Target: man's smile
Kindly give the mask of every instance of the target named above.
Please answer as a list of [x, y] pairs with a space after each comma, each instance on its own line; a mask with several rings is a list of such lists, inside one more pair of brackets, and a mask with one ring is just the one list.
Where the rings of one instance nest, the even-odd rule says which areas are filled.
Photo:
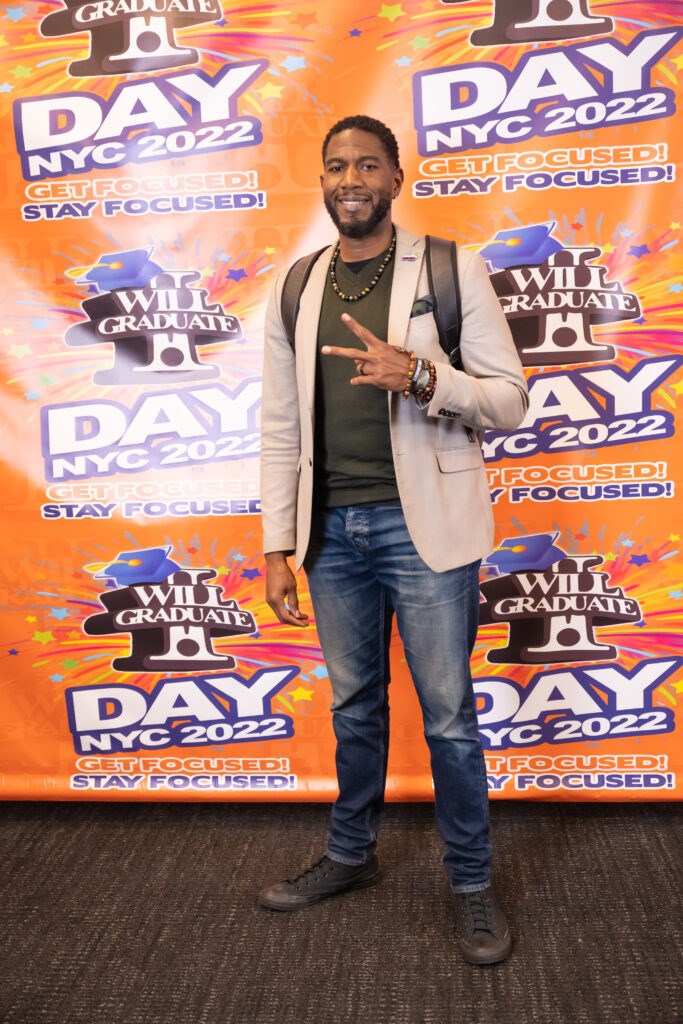
[[349, 210], [356, 210], [369, 203], [370, 199], [356, 196], [342, 196], [337, 199], [337, 203]]

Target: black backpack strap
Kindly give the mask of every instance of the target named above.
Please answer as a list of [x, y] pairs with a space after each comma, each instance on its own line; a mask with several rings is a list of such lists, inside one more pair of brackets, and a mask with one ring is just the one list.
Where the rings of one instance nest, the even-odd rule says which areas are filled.
[[457, 369], [463, 369], [460, 353], [460, 339], [462, 322], [460, 296], [455, 242], [435, 236], [426, 235], [425, 248], [427, 271], [430, 290], [434, 303], [434, 315], [438, 330], [441, 347], [448, 354], [451, 365]]
[[314, 264], [326, 247], [302, 257], [291, 266], [285, 278], [281, 296], [281, 316], [287, 337], [293, 351], [295, 347], [295, 328], [299, 310], [300, 300]]

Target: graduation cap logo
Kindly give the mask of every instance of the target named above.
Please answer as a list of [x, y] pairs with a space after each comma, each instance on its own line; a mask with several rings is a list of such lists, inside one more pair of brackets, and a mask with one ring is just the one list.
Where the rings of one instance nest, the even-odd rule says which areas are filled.
[[83, 0], [64, 0], [64, 8], [52, 11], [40, 23], [41, 36], [51, 38], [83, 34], [86, 29], [90, 34], [90, 53], [87, 58], [73, 61], [68, 66], [68, 72], [73, 77], [126, 74], [178, 67], [196, 63], [201, 59], [196, 48], [179, 45], [174, 35], [177, 30], [209, 22], [217, 22], [223, 15], [220, 0], [204, 0], [201, 4], [100, 4], [86, 17], [85, 7], [89, 5]]
[[537, 534], [507, 540], [486, 560], [506, 573], [481, 584], [480, 622], [482, 626], [495, 624], [508, 630], [507, 645], [488, 650], [486, 657], [491, 663], [551, 664], [615, 659], [619, 655], [615, 645], [601, 642], [594, 633], [597, 627], [641, 621], [642, 615], [638, 602], [618, 586], [610, 586], [608, 572], [597, 571], [604, 561], [600, 555], [567, 555], [554, 544], [557, 534]]
[[171, 546], [120, 552], [113, 561], [85, 566], [97, 578], [111, 579], [118, 585], [103, 592], [99, 598], [106, 611], [87, 616], [82, 628], [87, 636], [102, 636], [117, 633], [131, 633], [131, 649], [129, 655], [112, 659], [112, 668], [118, 671], [160, 672], [165, 671], [200, 671], [233, 668], [236, 663], [234, 656], [213, 650], [213, 641], [218, 638], [257, 633], [257, 626], [252, 613], [239, 607], [236, 600], [225, 597], [222, 586], [211, 582], [217, 574], [213, 568], [183, 568], [169, 557]]
[[566, 553], [554, 543], [558, 536], [557, 532], [551, 534], [545, 533], [505, 539], [498, 548], [484, 560], [484, 566], [493, 566], [502, 574], [533, 570], [540, 571], [544, 570], [565, 557]]
[[477, 46], [589, 37], [613, 31], [613, 19], [591, 14], [587, 0], [494, 0], [494, 22], [487, 27], [473, 31], [470, 38], [473, 45]]
[[539, 264], [563, 248], [562, 244], [551, 236], [551, 232], [555, 225], [555, 221], [521, 228], [501, 230], [481, 251], [481, 255], [496, 269], [505, 269], [513, 267]]
[[121, 587], [145, 583], [161, 583], [182, 567], [168, 557], [172, 547], [164, 547], [122, 552], [110, 563], [97, 563], [84, 567], [89, 571], [94, 573], [94, 578], [113, 579]]
[[95, 292], [81, 303], [86, 319], [69, 325], [64, 337], [68, 346], [102, 345], [113, 351], [114, 365], [107, 369], [98, 369], [92, 377], [96, 384], [145, 384], [158, 382], [161, 375], [180, 381], [217, 379], [222, 371], [219, 365], [201, 362], [199, 351], [200, 346], [243, 339], [242, 330], [238, 317], [227, 313], [221, 304], [208, 302], [208, 289], [199, 287], [202, 272], [190, 269], [180, 272], [166, 271], [151, 258], [154, 247], [103, 254], [93, 266], [72, 268], [66, 274]]
[[100, 293], [126, 288], [139, 288], [147, 284], [158, 274], [163, 273], [163, 268], [150, 259], [153, 248], [139, 249], [102, 255], [96, 264], [90, 267], [78, 267], [67, 271], [68, 276], [77, 278], [77, 283], [94, 285]]

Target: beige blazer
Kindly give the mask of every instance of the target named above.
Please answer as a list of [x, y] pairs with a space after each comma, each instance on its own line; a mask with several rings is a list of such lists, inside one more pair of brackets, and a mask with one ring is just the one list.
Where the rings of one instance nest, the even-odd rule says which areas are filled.
[[[409, 317], [415, 299], [430, 294], [423, 257], [425, 240], [396, 227], [397, 239], [387, 341], [437, 363], [437, 387], [428, 408], [420, 411], [413, 399], [403, 400], [400, 393], [388, 393], [392, 448], [398, 489], [409, 531], [420, 557], [435, 571], [444, 571], [486, 556], [493, 544], [492, 506], [479, 440], [480, 433], [488, 429], [512, 430], [522, 422], [528, 403], [525, 378], [512, 336], [480, 255], [458, 248], [458, 267], [463, 313], [461, 350], [464, 372], [451, 367], [441, 345], [432, 313]], [[287, 341], [279, 309], [285, 273], [278, 274], [266, 310], [261, 440], [261, 493], [264, 551], [294, 551], [297, 569], [303, 562], [309, 542], [312, 508], [315, 371], [318, 321], [333, 245], [316, 261], [301, 300], [296, 329], [295, 355]], [[361, 303], [351, 311], [362, 324]]]

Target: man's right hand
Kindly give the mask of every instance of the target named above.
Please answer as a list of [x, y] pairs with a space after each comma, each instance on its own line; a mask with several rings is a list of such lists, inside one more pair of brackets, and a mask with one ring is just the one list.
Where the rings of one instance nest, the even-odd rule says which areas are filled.
[[298, 601], [296, 578], [287, 561], [284, 552], [271, 552], [265, 555], [266, 563], [266, 602], [272, 608], [280, 622], [293, 626], [304, 627], [308, 625], [308, 616], [299, 610]]

